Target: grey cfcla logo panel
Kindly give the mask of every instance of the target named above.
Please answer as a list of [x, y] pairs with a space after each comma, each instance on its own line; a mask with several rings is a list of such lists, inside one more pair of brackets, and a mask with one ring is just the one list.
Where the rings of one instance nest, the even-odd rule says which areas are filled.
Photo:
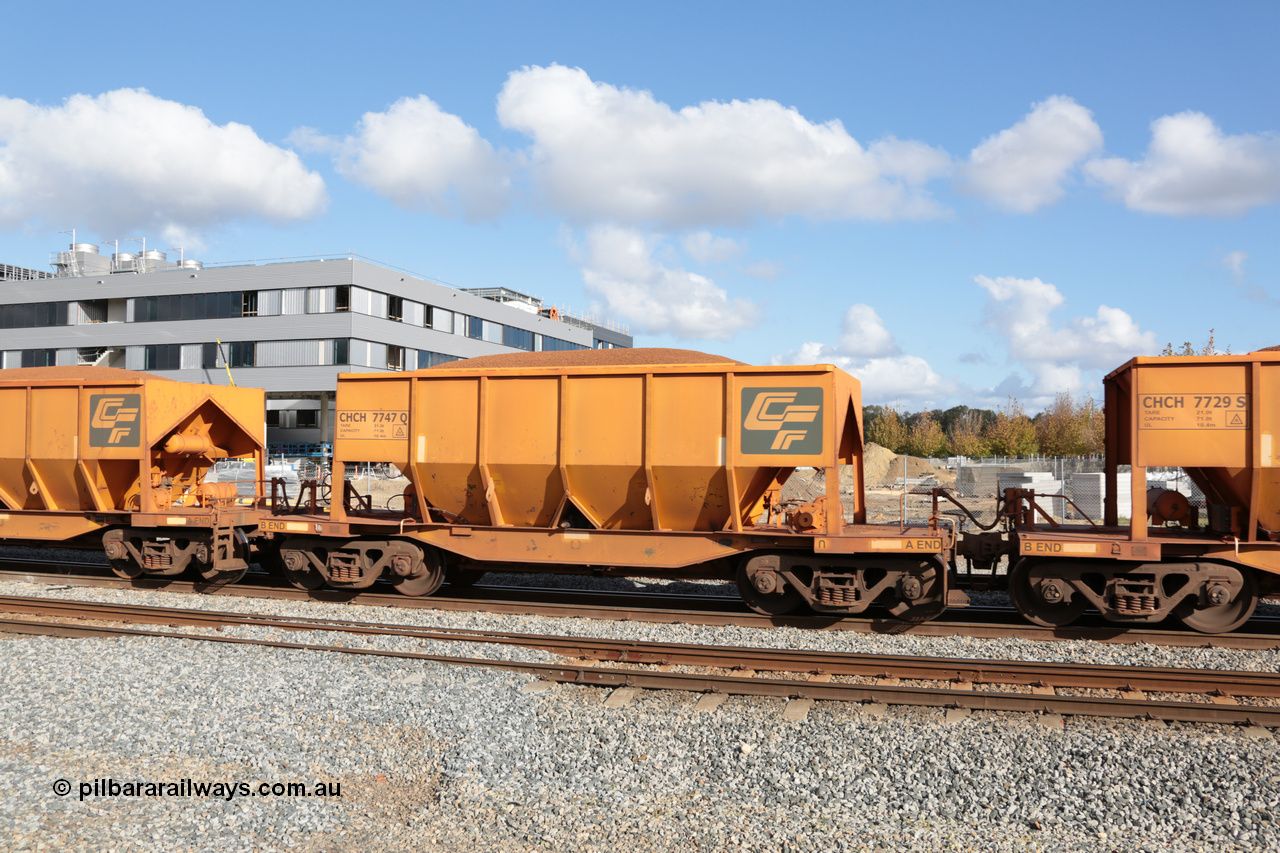
[[742, 414], [741, 453], [759, 455], [818, 455], [823, 450], [823, 389], [814, 387], [798, 388], [742, 388], [741, 410]]
[[141, 433], [140, 426], [141, 394], [115, 394], [111, 395], [90, 395], [90, 424], [89, 447], [136, 447], [140, 445]]

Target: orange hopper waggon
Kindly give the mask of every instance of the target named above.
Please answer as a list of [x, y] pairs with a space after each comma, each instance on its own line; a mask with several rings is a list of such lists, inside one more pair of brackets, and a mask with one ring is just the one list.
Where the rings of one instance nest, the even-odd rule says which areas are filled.
[[[321, 513], [315, 504], [296, 512], [263, 519], [261, 530], [274, 539], [285, 576], [298, 587], [366, 588], [384, 574], [407, 595], [431, 594], [448, 578], [458, 583], [487, 568], [612, 572], [654, 576], [715, 576], [735, 579], [746, 602], [760, 613], [783, 614], [803, 604], [820, 613], [859, 613], [877, 601], [901, 618], [925, 618], [945, 608], [954, 536], [947, 524], [906, 527], [867, 524], [861, 484], [862, 439], [860, 386], [854, 378], [833, 366], [761, 367], [679, 350], [602, 350], [487, 357], [414, 372], [339, 376], [332, 481], [341, 485], [346, 467], [371, 462], [394, 464], [411, 482], [402, 513], [374, 509], [346, 484]], [[780, 506], [781, 486], [798, 466], [825, 471], [825, 491], [797, 507]], [[839, 469], [853, 471], [851, 506], [842, 505]]]
[[[1066, 626], [1090, 608], [1120, 626], [1176, 619], [1209, 634], [1234, 630], [1251, 617], [1260, 597], [1280, 592], [1280, 352], [1133, 359], [1105, 378], [1106, 450], [1103, 517], [1072, 524], [1046, 511], [1035, 492], [1008, 488], [997, 498], [995, 523], [956, 533], [967, 508], [939, 511], [952, 494], [935, 487], [929, 517], [919, 523], [867, 524], [859, 382], [833, 365], [757, 367], [689, 351], [636, 349], [491, 355], [416, 372], [343, 374], [338, 381], [331, 497], [315, 482], [290, 502], [274, 480], [269, 504], [264, 492], [264, 393], [260, 390], [185, 383], [112, 368], [64, 367], [0, 370], [0, 408], [9, 419], [0, 436], [0, 542], [101, 549], [120, 576], [195, 574], [218, 584], [239, 579], [255, 559], [300, 588], [364, 589], [384, 577], [409, 596], [432, 594], [446, 581], [464, 585], [487, 569], [731, 578], [750, 607], [773, 616], [804, 607], [825, 614], [859, 614], [876, 603], [903, 620], [929, 619], [953, 600], [958, 559], [989, 568], [1007, 565], [1011, 600], [1027, 619], [1045, 626]], [[344, 470], [373, 462], [395, 466], [410, 482], [400, 511], [376, 508], [344, 479]], [[222, 459], [245, 459], [254, 472], [247, 506], [239, 504], [233, 483], [211, 482], [210, 471]], [[1204, 499], [1146, 486], [1148, 467], [1183, 468]], [[816, 491], [784, 501], [782, 489], [797, 469], [816, 469]], [[1130, 479], [1132, 500], [1119, 501], [1121, 477]]]
[[204, 482], [209, 471], [218, 459], [237, 457], [254, 460], [259, 483], [263, 475], [264, 391], [177, 382], [138, 372], [101, 367], [46, 367], [0, 370], [0, 407], [8, 423], [0, 433], [0, 541], [9, 544], [40, 544], [104, 550], [114, 572], [129, 579], [144, 574], [176, 575], [191, 567], [208, 581], [226, 582], [240, 578], [248, 568], [252, 538], [257, 537], [258, 509], [237, 506], [235, 484]]
[[[1240, 355], [1185, 357], [1138, 357], [1105, 377], [1106, 447], [1106, 490], [1102, 525], [1039, 525], [1032, 495], [1013, 495], [1006, 507], [1011, 522], [1007, 549], [1014, 560], [1009, 587], [1014, 602], [1030, 620], [1045, 625], [1069, 625], [1089, 606], [1098, 609], [1108, 620], [1122, 624], [1153, 623], [1174, 615], [1196, 630], [1213, 633], [1234, 630], [1250, 618], [1261, 595], [1280, 593], [1280, 443], [1280, 352], [1264, 351]], [[1146, 469], [1157, 466], [1182, 467], [1205, 497], [1203, 508], [1194, 506], [1179, 492], [1147, 488]], [[1119, 505], [1117, 484], [1121, 475], [1131, 478], [1131, 505]], [[1120, 475], [1119, 465], [1131, 465], [1130, 473]]]

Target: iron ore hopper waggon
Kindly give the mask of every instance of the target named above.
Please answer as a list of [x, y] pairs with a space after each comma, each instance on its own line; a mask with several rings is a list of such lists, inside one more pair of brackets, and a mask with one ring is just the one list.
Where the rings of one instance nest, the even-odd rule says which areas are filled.
[[[996, 521], [985, 526], [947, 490], [934, 487], [927, 521], [867, 524], [859, 382], [831, 365], [758, 367], [684, 350], [620, 349], [488, 356], [415, 372], [341, 375], [338, 382], [331, 488], [313, 481], [290, 499], [278, 480], [264, 496], [264, 392], [177, 382], [141, 373], [90, 366], [0, 370], [0, 407], [9, 420], [0, 437], [0, 542], [102, 549], [116, 573], [127, 578], [193, 572], [215, 583], [238, 580], [254, 558], [300, 588], [366, 588], [384, 577], [406, 595], [431, 595], [445, 582], [468, 584], [487, 569], [731, 578], [752, 609], [776, 616], [804, 607], [825, 614], [856, 614], [877, 604], [903, 620], [924, 620], [945, 609], [960, 559], [980, 568], [1007, 564], [1011, 600], [1027, 619], [1045, 626], [1066, 626], [1091, 608], [1118, 625], [1176, 620], [1209, 634], [1233, 630], [1251, 618], [1260, 597], [1280, 593], [1280, 351], [1223, 356], [1135, 358], [1105, 378], [1106, 450], [1103, 518], [1070, 523], [1049, 513], [1033, 491], [1006, 489], [996, 499]], [[398, 509], [375, 507], [343, 474], [371, 463], [394, 465], [409, 481]], [[256, 497], [240, 506], [235, 484], [209, 481], [215, 463], [232, 458], [252, 461]], [[1199, 506], [1179, 492], [1146, 488], [1148, 467], [1182, 467], [1205, 497]], [[799, 468], [814, 490], [784, 499], [783, 488]], [[1120, 478], [1130, 479], [1132, 500], [1118, 501]], [[968, 517], [977, 528], [956, 533], [957, 520]]]
[[209, 580], [224, 582], [240, 578], [249, 566], [251, 536], [256, 536], [258, 509], [237, 506], [235, 484], [204, 482], [216, 460], [233, 457], [253, 459], [261, 482], [264, 444], [264, 391], [176, 382], [143, 373], [100, 367], [46, 367], [0, 370], [0, 411], [5, 412], [6, 426], [0, 433], [0, 541], [103, 549], [114, 572], [124, 577], [178, 574], [190, 568]]
[[[407, 595], [431, 594], [448, 578], [460, 582], [487, 568], [618, 572], [658, 576], [717, 576], [735, 579], [746, 603], [761, 613], [783, 614], [803, 604], [821, 613], [858, 613], [877, 601], [901, 618], [923, 618], [944, 608], [954, 538], [947, 524], [912, 527], [867, 525], [861, 482], [862, 437], [860, 383], [833, 366], [757, 367], [686, 351], [637, 349], [485, 357], [415, 372], [339, 376], [331, 483], [344, 485], [343, 470], [358, 463], [390, 463], [404, 472], [410, 483], [402, 513], [373, 508], [349, 487], [331, 496], [327, 512], [308, 511], [264, 519], [261, 531], [275, 540], [285, 575], [298, 587], [366, 588], [385, 574]], [[800, 466], [825, 472], [825, 491], [796, 506], [782, 506], [781, 485]], [[853, 473], [853, 487], [842, 504], [840, 466]]]
[[[1173, 615], [1197, 630], [1216, 633], [1235, 629], [1250, 618], [1261, 595], [1280, 593], [1280, 399], [1280, 352], [1266, 350], [1243, 355], [1135, 358], [1105, 377], [1106, 445], [1106, 489], [1103, 524], [1067, 527], [1038, 524], [1033, 495], [1024, 495], [1010, 515], [1009, 549], [1015, 557], [1009, 584], [1013, 600], [1028, 619], [1044, 625], [1066, 625], [1091, 606], [1116, 623], [1152, 623]], [[1147, 488], [1146, 469], [1157, 466], [1182, 467], [1206, 498], [1203, 507], [1194, 506], [1179, 492]], [[1120, 476], [1131, 477], [1132, 504], [1120, 505], [1117, 486]], [[1120, 465], [1131, 465], [1129, 473], [1120, 474]]]

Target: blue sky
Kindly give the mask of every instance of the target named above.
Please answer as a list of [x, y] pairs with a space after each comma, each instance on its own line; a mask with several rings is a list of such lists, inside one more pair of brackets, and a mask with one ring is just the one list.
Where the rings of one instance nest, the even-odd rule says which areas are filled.
[[1215, 340], [1240, 352], [1280, 343], [1280, 3], [1027, 3], [767, 4], [763, 3], [215, 4], [200, 9], [131, 3], [30, 5], [6, 11], [6, 59], [0, 85], [0, 262], [42, 268], [73, 227], [84, 242], [138, 237], [210, 262], [354, 252], [463, 287], [505, 286], [629, 325], [639, 345], [689, 347], [754, 362], [835, 362], [863, 379], [865, 401], [919, 406], [998, 405], [1011, 393], [1033, 410], [1060, 391], [1099, 393], [1099, 376], [1134, 355], [1156, 354], [1168, 342]]

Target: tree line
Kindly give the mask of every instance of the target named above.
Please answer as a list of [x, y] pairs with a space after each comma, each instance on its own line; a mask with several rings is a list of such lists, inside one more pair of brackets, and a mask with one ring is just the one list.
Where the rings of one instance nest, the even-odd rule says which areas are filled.
[[[1076, 456], [1099, 455], [1104, 452], [1105, 421], [1102, 407], [1089, 395], [1077, 401], [1069, 392], [1058, 393], [1053, 404], [1033, 417], [1027, 416], [1016, 399], [1010, 397], [1006, 405], [998, 410], [974, 409], [961, 405], [945, 410], [924, 410], [914, 413], [877, 405], [863, 407], [864, 433], [866, 440], [880, 445], [896, 453], [920, 457], [964, 456], [968, 457], [1041, 455], [1048, 456]], [[1168, 342], [1160, 356], [1230, 355], [1231, 346], [1219, 351], [1216, 346], [1215, 329], [1210, 328], [1206, 342], [1198, 348], [1188, 341], [1178, 348]]]
[[1105, 428], [1102, 407], [1090, 396], [1077, 400], [1070, 393], [1059, 393], [1053, 404], [1033, 417], [1026, 414], [1017, 400], [1011, 397], [1006, 405], [996, 410], [971, 408], [962, 405], [943, 410], [901, 411], [894, 406], [863, 406], [864, 434], [867, 440], [900, 454], [923, 457], [965, 456], [969, 457], [1042, 455], [1051, 456], [1083, 456], [1103, 453]]

